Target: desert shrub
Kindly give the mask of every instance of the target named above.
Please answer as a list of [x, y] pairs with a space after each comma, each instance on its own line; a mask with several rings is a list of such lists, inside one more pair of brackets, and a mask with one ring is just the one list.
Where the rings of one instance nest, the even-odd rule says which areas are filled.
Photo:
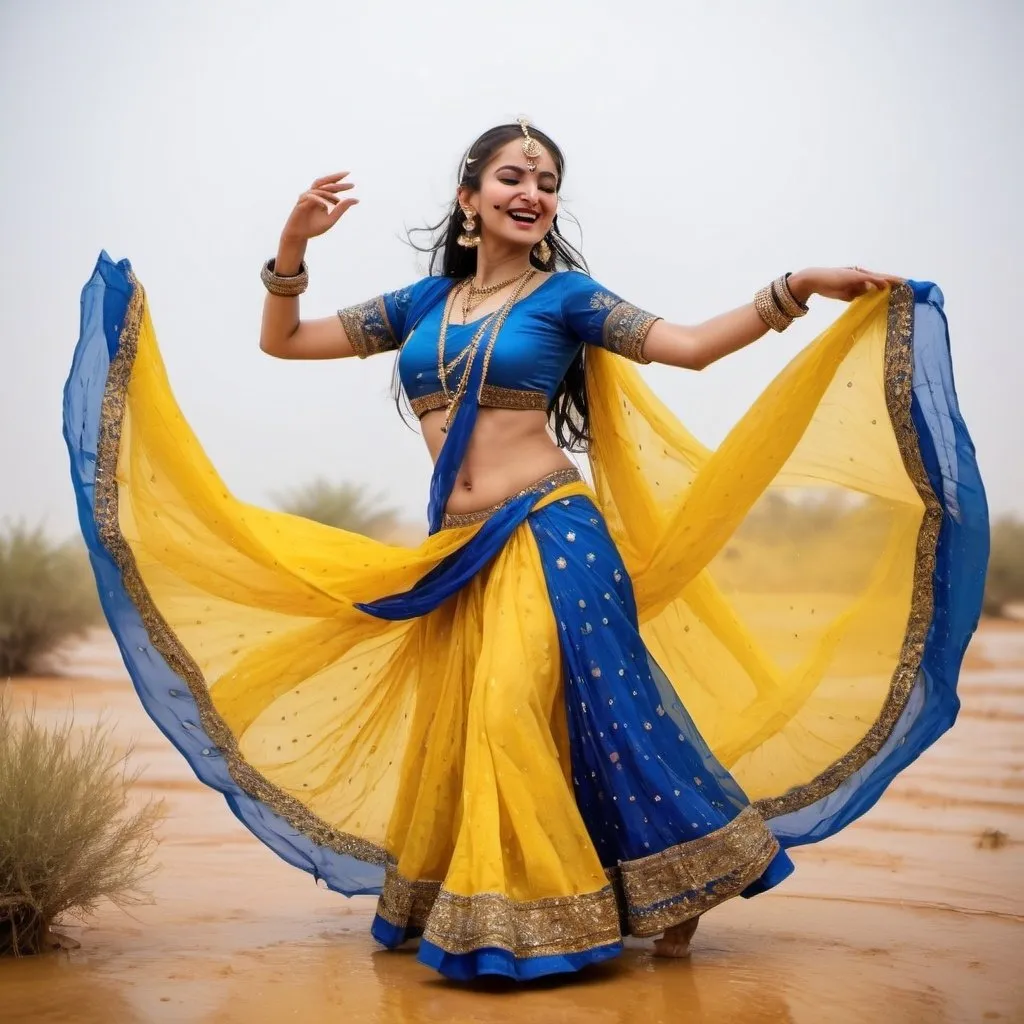
[[1017, 602], [1024, 602], [1024, 522], [1012, 516], [1006, 516], [994, 521], [991, 533], [991, 552], [984, 598], [984, 610], [987, 615], [1006, 616], [1008, 605]]
[[66, 639], [79, 634], [101, 619], [100, 607], [86, 553], [80, 542], [53, 543], [40, 528], [30, 529], [23, 524], [8, 524], [0, 528], [0, 678], [27, 673]]
[[143, 885], [151, 870], [147, 864], [156, 843], [155, 827], [163, 807], [153, 800], [134, 810], [128, 807], [128, 790], [136, 777], [126, 771], [127, 754], [117, 753], [111, 742], [109, 727], [101, 723], [84, 732], [74, 729], [70, 714], [62, 725], [47, 729], [36, 720], [34, 711], [16, 716], [7, 697], [0, 694], [0, 955], [36, 954], [60, 944], [52, 928], [64, 916], [84, 918], [105, 898], [122, 907], [146, 901]]
[[334, 484], [319, 478], [311, 483], [274, 496], [275, 501], [283, 511], [331, 526], [375, 537], [382, 537], [396, 526], [398, 519], [397, 510], [380, 506], [378, 497], [367, 496], [361, 487], [348, 483]]

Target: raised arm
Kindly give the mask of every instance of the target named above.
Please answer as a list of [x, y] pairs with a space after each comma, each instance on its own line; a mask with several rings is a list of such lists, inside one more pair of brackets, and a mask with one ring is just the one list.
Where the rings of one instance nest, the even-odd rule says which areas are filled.
[[285, 359], [324, 359], [349, 357], [358, 354], [338, 316], [301, 320], [298, 300], [307, 280], [304, 258], [309, 239], [322, 234], [334, 226], [346, 211], [359, 201], [354, 198], [342, 198], [341, 194], [352, 189], [353, 185], [345, 180], [347, 171], [316, 179], [309, 190], [300, 195], [282, 232], [276, 257], [265, 267], [263, 277], [267, 290], [264, 305], [259, 348], [272, 356]]
[[[722, 358], [745, 347], [763, 336], [769, 329], [769, 320], [773, 329], [782, 330], [793, 317], [776, 319], [772, 307], [760, 313], [757, 302], [753, 302], [693, 326], [685, 326], [658, 320], [649, 327], [642, 348], [643, 360], [696, 370], [701, 370]], [[815, 294], [848, 302], [867, 292], [901, 282], [901, 278], [867, 271], [857, 268], [812, 268], [789, 275], [787, 282], [791, 296], [802, 309], [797, 315], [806, 310], [807, 300]]]

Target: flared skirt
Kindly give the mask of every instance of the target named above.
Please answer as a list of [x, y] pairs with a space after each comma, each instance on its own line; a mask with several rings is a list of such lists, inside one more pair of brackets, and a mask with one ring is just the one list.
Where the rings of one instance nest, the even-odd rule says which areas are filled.
[[102, 257], [83, 294], [82, 332], [65, 394], [65, 426], [82, 526], [108, 620], [145, 708], [205, 782], [223, 792], [232, 810], [268, 847], [341, 893], [379, 896], [372, 933], [388, 947], [419, 935], [421, 960], [454, 978], [494, 972], [521, 979], [577, 968], [618, 953], [624, 935], [651, 936], [734, 895], [752, 895], [780, 881], [792, 867], [784, 848], [827, 837], [870, 807], [891, 779], [954, 722], [959, 662], [978, 618], [987, 552], [985, 497], [953, 389], [941, 296], [933, 286], [910, 286], [859, 304], [787, 368], [715, 453], [702, 449], [613, 356], [596, 352], [587, 378], [595, 434], [593, 487], [564, 475], [540, 482], [483, 517], [452, 523], [414, 548], [388, 544], [240, 502], [225, 487], [173, 401], [141, 289], [127, 265]]

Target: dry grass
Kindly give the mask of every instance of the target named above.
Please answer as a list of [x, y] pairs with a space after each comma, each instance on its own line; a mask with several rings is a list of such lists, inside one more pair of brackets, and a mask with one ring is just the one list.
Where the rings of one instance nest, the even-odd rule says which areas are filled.
[[40, 660], [69, 638], [78, 635], [102, 618], [93, 577], [81, 542], [53, 543], [40, 528], [30, 529], [23, 524], [8, 524], [0, 529], [0, 678], [25, 674], [37, 667]]
[[276, 503], [283, 511], [327, 525], [378, 538], [393, 530], [397, 522], [397, 510], [381, 505], [379, 496], [367, 495], [362, 487], [349, 483], [333, 484], [321, 478], [311, 483], [273, 496]]
[[1012, 516], [1005, 516], [995, 521], [992, 526], [991, 539], [991, 553], [985, 591], [984, 610], [989, 615], [1005, 617], [1009, 615], [1009, 605], [1024, 600], [1024, 522]]
[[137, 777], [127, 772], [127, 754], [118, 753], [111, 743], [109, 726], [98, 724], [86, 731], [74, 729], [70, 713], [64, 724], [48, 729], [37, 722], [34, 711], [16, 717], [6, 696], [0, 694], [0, 955], [34, 954], [61, 945], [51, 928], [63, 917], [85, 918], [105, 899], [123, 908], [148, 901], [144, 883], [152, 871], [148, 864], [157, 841], [155, 827], [162, 814], [162, 805], [152, 800], [136, 810], [128, 806], [128, 790]]

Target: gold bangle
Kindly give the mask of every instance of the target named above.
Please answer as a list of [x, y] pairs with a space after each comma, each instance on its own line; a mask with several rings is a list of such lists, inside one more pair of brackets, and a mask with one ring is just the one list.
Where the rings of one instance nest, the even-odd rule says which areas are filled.
[[261, 273], [261, 280], [267, 291], [274, 295], [284, 297], [296, 297], [302, 294], [308, 287], [308, 270], [304, 261], [300, 265], [299, 274], [287, 276], [278, 275], [275, 271], [275, 257], [264, 262]]
[[773, 296], [773, 290], [771, 285], [767, 285], [756, 293], [754, 301], [755, 309], [767, 327], [777, 332], [783, 332], [792, 322], [792, 318], [780, 310]]
[[773, 290], [778, 308], [786, 315], [792, 318], [798, 318], [808, 313], [808, 306], [798, 301], [793, 294], [788, 283], [789, 274], [788, 273], [776, 279], [773, 283]]

